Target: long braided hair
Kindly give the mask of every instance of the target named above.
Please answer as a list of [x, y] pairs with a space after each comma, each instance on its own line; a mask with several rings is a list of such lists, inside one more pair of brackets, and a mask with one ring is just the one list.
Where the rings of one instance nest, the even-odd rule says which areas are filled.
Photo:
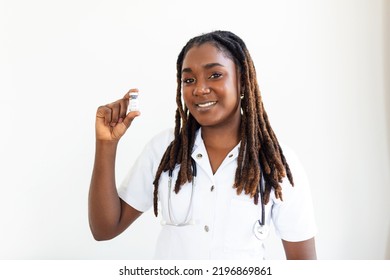
[[158, 192], [159, 180], [162, 173], [174, 169], [177, 163], [180, 167], [174, 190], [178, 194], [182, 185], [187, 182], [191, 182], [193, 178], [191, 166], [191, 155], [195, 139], [196, 132], [200, 126], [193, 116], [189, 113], [188, 108], [182, 102], [181, 76], [183, 61], [187, 53], [192, 47], [201, 45], [205, 43], [211, 43], [228, 57], [234, 61], [240, 75], [241, 89], [241, 103], [242, 113], [240, 129], [240, 137], [241, 141], [235, 176], [234, 186], [238, 195], [243, 192], [253, 198], [256, 205], [259, 199], [259, 183], [263, 175], [265, 183], [263, 202], [267, 204], [269, 200], [272, 188], [276, 197], [282, 199], [282, 190], [280, 184], [287, 174], [290, 183], [294, 186], [292, 175], [276, 136], [269, 122], [267, 114], [264, 108], [256, 76], [254, 64], [243, 40], [231, 32], [227, 31], [214, 31], [193, 38], [182, 48], [177, 60], [177, 92], [176, 99], [177, 107], [175, 119], [174, 139], [167, 148], [162, 158], [154, 179], [154, 214], [158, 216]]

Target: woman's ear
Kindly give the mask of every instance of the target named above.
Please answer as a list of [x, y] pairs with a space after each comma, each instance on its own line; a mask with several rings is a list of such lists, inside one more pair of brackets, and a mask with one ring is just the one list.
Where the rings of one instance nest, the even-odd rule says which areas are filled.
[[245, 86], [241, 85], [241, 81], [239, 84], [239, 88], [238, 86], [239, 90], [240, 98], [243, 99], [245, 94]]

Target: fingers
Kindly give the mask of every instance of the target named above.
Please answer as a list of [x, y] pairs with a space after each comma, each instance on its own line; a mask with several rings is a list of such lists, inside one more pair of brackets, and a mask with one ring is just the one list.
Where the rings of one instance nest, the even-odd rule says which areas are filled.
[[136, 88], [132, 88], [134, 89], [131, 89], [125, 94], [123, 98], [128, 100], [130, 97], [130, 93], [134, 92], [138, 92], [140, 91]]
[[133, 120], [140, 115], [140, 112], [138, 111], [131, 111], [133, 112], [129, 112], [125, 118], [124, 117], [123, 124], [128, 128], [129, 128]]
[[115, 127], [116, 125], [125, 121], [124, 125], [128, 128], [135, 117], [139, 115], [139, 113], [132, 112], [132, 114], [127, 114], [129, 104], [129, 100], [131, 92], [138, 92], [138, 89], [134, 88], [129, 90], [123, 97], [123, 98], [116, 101], [107, 105], [99, 107], [97, 113], [97, 117], [104, 120], [104, 125], [107, 126]]
[[119, 114], [120, 112], [120, 106], [121, 108], [120, 102], [119, 104], [109, 105], [108, 106], [111, 110], [111, 122], [109, 124], [114, 127], [118, 122], [118, 121], [120, 118]]
[[110, 107], [112, 111], [112, 118], [110, 124], [111, 126], [115, 126], [119, 123], [122, 123], [125, 118], [126, 118], [127, 110], [129, 103], [129, 99], [124, 97], [116, 102], [108, 105], [109, 109]]
[[105, 126], [107, 126], [111, 123], [112, 115], [111, 109], [107, 106], [100, 106], [97, 111], [96, 117], [103, 120]]
[[[104, 125], [114, 127], [118, 122], [121, 118], [119, 114], [120, 114], [120, 107], [122, 107], [118, 104], [107, 104], [109, 105], [101, 106], [99, 107], [97, 113], [97, 118], [101, 118], [104, 119]], [[122, 121], [123, 119], [125, 117], [122, 117]]]

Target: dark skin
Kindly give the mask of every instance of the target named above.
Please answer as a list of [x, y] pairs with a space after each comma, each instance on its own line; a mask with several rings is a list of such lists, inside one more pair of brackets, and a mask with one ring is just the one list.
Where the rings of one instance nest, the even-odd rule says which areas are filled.
[[202, 138], [206, 146], [213, 173], [215, 173], [227, 155], [240, 141], [239, 135], [241, 119], [239, 91], [239, 80], [234, 62], [213, 46], [209, 44], [204, 44], [198, 47], [194, 47], [188, 51], [183, 62], [182, 80], [183, 96], [186, 105], [190, 112], [202, 127]]
[[[90, 227], [93, 235], [96, 240], [107, 240], [115, 237], [121, 233], [137, 219], [142, 213], [133, 208], [119, 198], [116, 187], [115, 172], [115, 161], [118, 142], [130, 126], [135, 117], [139, 116], [140, 112], [131, 112], [126, 115], [129, 98], [129, 92], [121, 99], [108, 105], [98, 107], [96, 118], [96, 146], [95, 159], [90, 188], [89, 195], [89, 217]], [[128, 92], [137, 90], [133, 89]]]
[[[239, 73], [234, 62], [218, 49], [208, 42], [200, 46], [191, 48], [186, 55], [183, 62], [182, 83], [184, 101], [190, 112], [202, 127], [202, 137], [205, 144], [213, 173], [217, 172], [221, 164], [228, 154], [240, 142], [240, 121], [241, 123]], [[142, 214], [119, 198], [116, 188], [115, 177], [115, 160], [118, 142], [130, 126], [135, 117], [139, 116], [139, 112], [131, 112], [126, 115], [129, 99], [129, 92], [122, 99], [98, 108], [96, 118], [96, 147], [95, 160], [89, 194], [89, 218], [91, 231], [96, 240], [105, 240], [113, 238], [121, 233], [127, 228]], [[295, 242], [282, 241], [287, 259], [316, 259], [316, 254], [314, 238], [305, 241]], [[137, 90], [133, 89], [128, 92]]]

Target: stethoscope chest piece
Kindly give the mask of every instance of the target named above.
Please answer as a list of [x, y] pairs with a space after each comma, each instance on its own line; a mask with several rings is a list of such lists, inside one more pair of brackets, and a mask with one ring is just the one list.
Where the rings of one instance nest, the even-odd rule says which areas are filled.
[[255, 235], [257, 239], [262, 240], [266, 239], [268, 237], [269, 233], [269, 227], [266, 225], [261, 225], [260, 221], [257, 220], [255, 223], [253, 228], [254, 234]]

